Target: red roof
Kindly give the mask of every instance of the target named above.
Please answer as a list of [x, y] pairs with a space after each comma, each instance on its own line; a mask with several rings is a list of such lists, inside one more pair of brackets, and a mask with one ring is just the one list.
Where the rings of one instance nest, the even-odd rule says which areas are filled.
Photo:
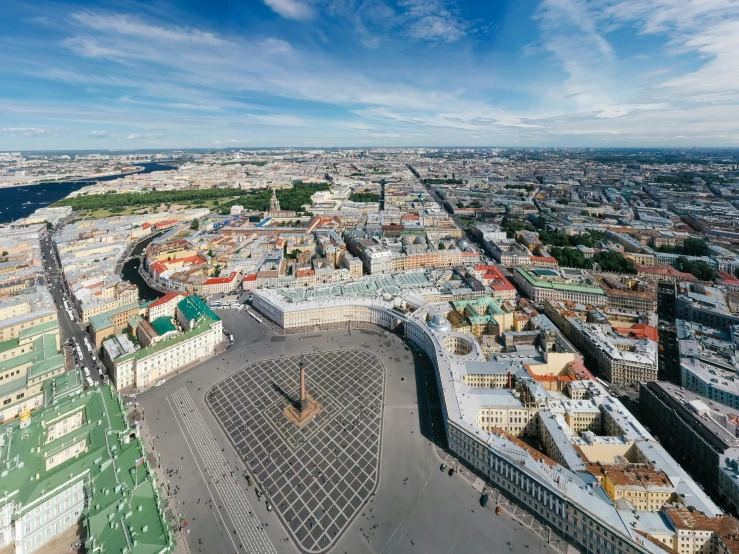
[[631, 335], [639, 339], [645, 338], [657, 342], [659, 341], [657, 328], [644, 324], [636, 324], [629, 328], [614, 328], [615, 331], [624, 335]]
[[202, 285], [224, 284], [229, 283], [235, 278], [237, 274], [236, 272], [232, 272], [228, 277], [224, 277], [210, 278], [204, 281]]
[[151, 271], [152, 271], [157, 274], [160, 274], [166, 271], [167, 267], [165, 263], [161, 261], [153, 262], [150, 266]]
[[506, 278], [497, 266], [493, 265], [476, 266], [476, 269], [480, 271], [485, 271], [482, 277], [483, 280], [490, 282], [490, 286], [495, 290], [515, 290], [515, 288]]
[[719, 271], [719, 277], [720, 277], [719, 281], [726, 284], [739, 285], [739, 279], [733, 275], [727, 272], [723, 271]]
[[680, 271], [672, 266], [665, 264], [656, 264], [653, 266], [644, 266], [636, 264], [638, 272], [642, 273], [666, 275], [670, 275], [681, 278], [685, 280], [697, 280], [692, 274]]
[[178, 223], [178, 220], [168, 220], [166, 221], [154, 223], [156, 227], [169, 226], [174, 225]]
[[302, 277], [311, 276], [315, 274], [315, 270], [306, 268], [304, 269], [298, 269], [296, 272], [296, 277]]
[[409, 214], [405, 214], [407, 215], [403, 215], [401, 219], [408, 220], [418, 220], [421, 218], [417, 215]]
[[557, 258], [552, 257], [542, 256], [532, 256], [529, 258], [533, 261], [536, 261], [553, 263], [557, 264], [558, 263], [556, 259]]
[[250, 274], [246, 276], [245, 276], [243, 280], [246, 281], [256, 281], [257, 279], [257, 275], [255, 274]]
[[191, 293], [186, 293], [175, 291], [171, 291], [166, 294], [162, 297], [156, 300], [149, 305], [149, 309], [165, 304], [170, 301], [179, 297], [183, 297], [191, 295]]

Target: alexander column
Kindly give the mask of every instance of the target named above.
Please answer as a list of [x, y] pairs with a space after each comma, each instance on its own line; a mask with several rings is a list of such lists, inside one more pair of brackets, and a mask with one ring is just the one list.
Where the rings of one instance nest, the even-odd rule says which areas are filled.
[[309, 422], [315, 416], [322, 411], [322, 407], [307, 391], [306, 365], [305, 356], [301, 356], [298, 365], [300, 372], [300, 386], [299, 397], [296, 401], [292, 401], [287, 404], [283, 411], [288, 420], [298, 427], [301, 427]]
[[305, 364], [305, 360], [304, 356], [302, 356], [299, 363], [300, 375], [300, 396], [298, 404], [298, 407], [301, 412], [305, 410], [308, 406], [308, 400], [306, 392], [306, 379]]

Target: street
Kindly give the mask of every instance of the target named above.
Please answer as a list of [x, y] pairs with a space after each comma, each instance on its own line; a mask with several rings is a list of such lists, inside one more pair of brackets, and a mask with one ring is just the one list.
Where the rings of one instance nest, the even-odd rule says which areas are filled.
[[62, 344], [72, 338], [76, 339], [82, 352], [82, 360], [79, 361], [78, 366], [89, 368], [92, 379], [102, 383], [105, 376], [99, 371], [103, 366], [93, 362], [90, 353], [85, 346], [84, 339], [87, 335], [78, 322], [71, 319], [64, 305], [65, 297], [72, 307], [74, 304], [67, 295], [68, 293], [61, 271], [61, 267], [50, 233], [40, 240], [45, 274], [49, 289], [56, 305]]

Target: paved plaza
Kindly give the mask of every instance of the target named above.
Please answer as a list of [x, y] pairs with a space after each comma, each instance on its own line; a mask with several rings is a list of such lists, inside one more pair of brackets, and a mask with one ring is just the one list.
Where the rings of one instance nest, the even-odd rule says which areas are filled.
[[254, 362], [214, 385], [206, 394], [206, 401], [237, 451], [302, 550], [313, 553], [329, 549], [370, 498], [378, 483], [385, 374], [385, 369], [379, 358], [364, 349], [306, 354], [304, 358], [308, 392], [323, 409], [303, 427], [297, 427], [284, 416], [285, 408], [299, 399], [299, 365], [301, 357], [287, 357]]

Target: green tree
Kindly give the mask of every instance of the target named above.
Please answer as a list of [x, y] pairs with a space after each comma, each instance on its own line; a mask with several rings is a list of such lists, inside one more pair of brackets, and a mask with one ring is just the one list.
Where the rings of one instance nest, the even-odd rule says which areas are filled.
[[446, 248], [445, 244], [443, 242], [439, 242], [438, 247], [439, 250], [445, 250]]
[[682, 250], [683, 254], [687, 256], [706, 256], [709, 252], [708, 245], [706, 241], [702, 239], [698, 238], [689, 237], [684, 240]]
[[698, 279], [702, 281], [712, 281], [716, 279], [717, 273], [708, 263], [702, 260], [692, 261], [680, 255], [675, 262], [674, 265], [678, 270], [692, 274]]
[[211, 248], [210, 250], [209, 248], [208, 255], [211, 259], [212, 258], [215, 256]]
[[602, 271], [608, 272], [621, 273], [636, 274], [637, 270], [632, 261], [619, 252], [607, 250], [594, 255], [593, 260], [598, 263]]
[[219, 277], [222, 271], [222, 269], [220, 265], [217, 265], [214, 267], [213, 274], [216, 278]]
[[366, 190], [365, 191], [352, 193], [349, 197], [349, 200], [355, 202], [364, 202], [368, 203], [379, 202], [380, 195]]
[[198, 230], [200, 227], [200, 223], [198, 219], [193, 219], [190, 225], [190, 229], [194, 230]]

